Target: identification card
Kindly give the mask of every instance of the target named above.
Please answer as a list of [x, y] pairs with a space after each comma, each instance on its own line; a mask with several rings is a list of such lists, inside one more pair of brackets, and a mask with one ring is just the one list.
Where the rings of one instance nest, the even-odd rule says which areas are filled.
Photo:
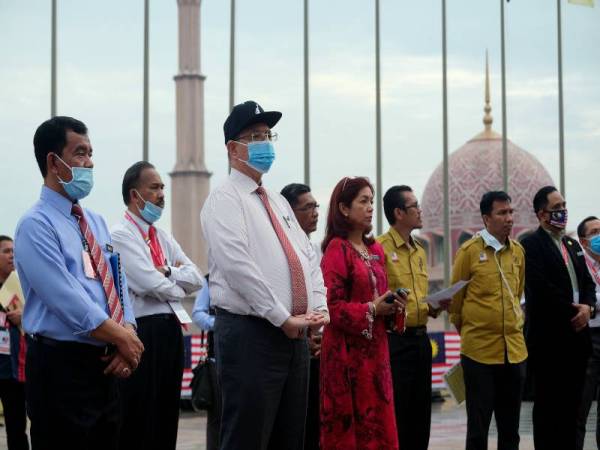
[[168, 303], [181, 324], [183, 325], [193, 323], [189, 315], [183, 306], [179, 301], [169, 301]]
[[0, 330], [0, 354], [6, 355], [10, 355], [10, 337], [9, 330], [7, 329], [4, 329]]
[[1, 311], [0, 312], [0, 327], [4, 327], [6, 326], [6, 322], [7, 316], [5, 312]]
[[85, 276], [89, 278], [94, 279], [96, 278], [96, 275], [92, 265], [91, 259], [89, 253], [83, 249], [82, 254], [83, 268]]

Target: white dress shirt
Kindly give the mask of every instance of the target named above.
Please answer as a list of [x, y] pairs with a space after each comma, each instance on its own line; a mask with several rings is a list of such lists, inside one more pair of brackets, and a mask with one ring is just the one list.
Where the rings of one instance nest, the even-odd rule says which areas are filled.
[[[267, 319], [275, 326], [281, 326], [292, 313], [291, 275], [288, 262], [282, 246], [276, 234], [264, 205], [255, 191], [259, 186], [254, 180], [233, 168], [229, 177], [224, 184], [211, 192], [201, 212], [202, 227], [208, 247], [209, 287], [211, 295], [211, 305], [239, 315], [251, 315]], [[324, 283], [317, 256], [307, 236], [299, 225], [287, 200], [278, 193], [266, 190], [271, 207], [299, 258], [303, 270], [308, 298], [308, 310], [327, 311]]]
[[[153, 263], [149, 246], [136, 226], [124, 217], [110, 229], [114, 250], [120, 253], [123, 268], [127, 277], [130, 296], [136, 318], [155, 314], [174, 313], [168, 301], [180, 301], [202, 287], [203, 279], [196, 265], [185, 255], [180, 246], [172, 236], [155, 226], [158, 239], [166, 259], [166, 263], [171, 269], [171, 275], [166, 277], [156, 269]], [[147, 235], [150, 225], [130, 211], [130, 216]]]

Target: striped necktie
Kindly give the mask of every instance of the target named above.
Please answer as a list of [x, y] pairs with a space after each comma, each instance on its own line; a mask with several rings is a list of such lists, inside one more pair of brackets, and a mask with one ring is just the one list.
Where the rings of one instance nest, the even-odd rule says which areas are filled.
[[268, 214], [275, 232], [281, 244], [288, 261], [291, 278], [292, 302], [292, 315], [305, 314], [307, 311], [308, 301], [304, 274], [302, 266], [298, 257], [293, 247], [283, 229], [280, 222], [275, 215], [269, 203], [266, 191], [261, 185], [255, 191], [263, 203]]
[[102, 282], [103, 287], [107, 300], [111, 319], [122, 325], [124, 324], [123, 310], [117, 292], [113, 278], [111, 269], [104, 258], [102, 251], [95, 238], [90, 228], [79, 204], [73, 204], [71, 214], [76, 217], [83, 236], [87, 244], [87, 250], [91, 257], [91, 261], [96, 274]]

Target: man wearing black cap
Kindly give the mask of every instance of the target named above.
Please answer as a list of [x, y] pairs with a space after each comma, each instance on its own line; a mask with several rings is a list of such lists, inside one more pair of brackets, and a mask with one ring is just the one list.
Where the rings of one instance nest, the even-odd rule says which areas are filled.
[[275, 156], [273, 144], [277, 137], [271, 130], [281, 117], [281, 112], [265, 112], [256, 102], [248, 101], [234, 107], [224, 125], [225, 142], [232, 173], [224, 184], [211, 192], [202, 210], [201, 221], [208, 247], [211, 301], [216, 311], [214, 332], [218, 376], [222, 389], [222, 402], [221, 450], [238, 449], [279, 449], [302, 450], [306, 409], [309, 354], [306, 336], [307, 328], [317, 330], [329, 321], [326, 304], [325, 290], [317, 256], [284, 197], [263, 187], [262, 176], [269, 171]]

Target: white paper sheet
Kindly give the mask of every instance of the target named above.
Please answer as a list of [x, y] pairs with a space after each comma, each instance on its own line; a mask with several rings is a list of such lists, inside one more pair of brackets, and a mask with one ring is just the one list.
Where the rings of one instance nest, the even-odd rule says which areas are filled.
[[432, 306], [432, 307], [436, 309], [440, 307], [440, 301], [450, 299], [470, 282], [470, 280], [461, 280], [453, 285], [447, 288], [430, 295], [423, 300], [428, 303]]

